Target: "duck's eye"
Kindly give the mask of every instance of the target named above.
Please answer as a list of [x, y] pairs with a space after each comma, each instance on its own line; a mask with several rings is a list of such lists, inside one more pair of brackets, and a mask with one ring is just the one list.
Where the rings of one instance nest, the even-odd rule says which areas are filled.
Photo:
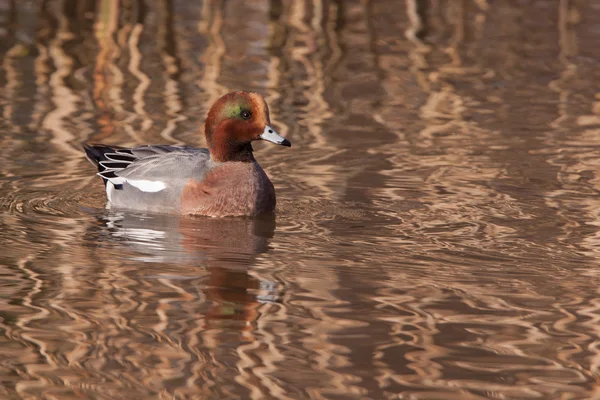
[[250, 119], [252, 115], [250, 111], [246, 110], [242, 110], [244, 111], [241, 111], [241, 117], [246, 120]]

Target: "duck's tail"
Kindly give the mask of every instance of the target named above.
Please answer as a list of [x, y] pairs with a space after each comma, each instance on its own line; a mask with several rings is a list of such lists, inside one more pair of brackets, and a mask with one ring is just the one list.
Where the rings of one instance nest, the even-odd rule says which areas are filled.
[[106, 168], [100, 163], [107, 160], [105, 154], [110, 153], [115, 153], [116, 148], [105, 145], [99, 144], [98, 145], [85, 143], [83, 145], [86, 154], [86, 158], [93, 164], [98, 168], [98, 172], [103, 172]]
[[[101, 163], [110, 160], [106, 157], [106, 153], [107, 154], [113, 153], [120, 148], [116, 146], [109, 146], [101, 144], [92, 144], [84, 143], [83, 145], [86, 155], [86, 157], [91, 163], [97, 167], [99, 173], [106, 171], [107, 167]], [[104, 184], [107, 185], [107, 180], [104, 176], [100, 175], [103, 179]]]

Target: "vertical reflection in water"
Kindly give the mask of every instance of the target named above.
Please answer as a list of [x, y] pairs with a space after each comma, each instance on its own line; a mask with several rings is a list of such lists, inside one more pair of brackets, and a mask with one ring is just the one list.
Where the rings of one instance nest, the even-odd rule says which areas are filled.
[[[322, 27], [324, 10], [324, 3], [319, 0], [294, 2], [290, 8], [289, 25], [295, 29], [291, 44], [295, 46], [291, 49], [290, 55], [292, 61], [303, 67], [302, 76], [307, 77], [299, 83], [303, 86], [299, 101], [306, 101], [306, 105], [296, 108], [302, 111], [302, 118], [298, 123], [305, 128], [307, 133], [311, 135], [308, 139], [311, 146], [316, 147], [327, 153], [334, 149], [328, 144], [323, 132], [323, 123], [332, 116], [328, 104], [323, 97], [325, 89], [324, 65], [323, 60], [327, 50], [325, 41], [321, 39], [323, 35]], [[311, 12], [310, 25], [305, 22], [309, 19], [309, 12]]]
[[429, 92], [429, 85], [424, 73], [421, 71], [427, 67], [425, 55], [431, 50], [422, 40], [426, 35], [428, 31], [426, 23], [427, 23], [426, 16], [429, 10], [428, 1], [408, 0], [406, 2], [407, 13], [410, 23], [408, 29], [404, 32], [407, 39], [415, 45], [409, 52], [409, 57], [411, 61], [410, 70], [417, 79], [417, 81], [425, 92]]
[[53, 68], [54, 67], [50, 56], [50, 42], [55, 35], [58, 29], [58, 22], [48, 8], [48, 1], [41, 2], [37, 16], [38, 22], [38, 27], [36, 39], [36, 44], [38, 55], [35, 60], [36, 88], [36, 96], [33, 107], [31, 129], [39, 134], [42, 127], [45, 116], [50, 112], [53, 107], [51, 100], [51, 88], [49, 84]]
[[[281, 112], [281, 120], [285, 123], [281, 133], [287, 134], [287, 126], [301, 127], [293, 132], [298, 140], [319, 149], [320, 159], [330, 157], [332, 148], [323, 138], [322, 124], [328, 115], [324, 116], [314, 111], [321, 109], [327, 111], [328, 107], [323, 97], [324, 87], [324, 69], [323, 60], [327, 58], [327, 43], [318, 40], [314, 30], [322, 30], [323, 14], [323, 6], [322, 2], [299, 1], [297, 2], [271, 2], [271, 17], [273, 27], [269, 41], [272, 45], [271, 54], [277, 61], [271, 64], [279, 70], [277, 76], [280, 87], [283, 91], [281, 98], [273, 104], [272, 108]], [[301, 309], [311, 310], [315, 321], [307, 328], [312, 334], [301, 334], [299, 339], [302, 347], [308, 352], [311, 361], [326, 377], [319, 378], [318, 382], [327, 381], [326, 389], [310, 386], [305, 390], [313, 396], [319, 397], [324, 393], [341, 393], [347, 385], [343, 374], [336, 373], [331, 367], [343, 363], [343, 350], [330, 342], [329, 335], [334, 334], [340, 329], [329, 315], [323, 312], [327, 305], [336, 304], [336, 299], [328, 291], [337, 288], [337, 276], [323, 272], [323, 280], [306, 277], [297, 277], [297, 285], [310, 292], [310, 299], [293, 299]], [[323, 193], [332, 194], [328, 181], [332, 175], [327, 173], [327, 167], [317, 165], [318, 159], [302, 165], [303, 173], [295, 176], [311, 176], [311, 185], [317, 186]], [[278, 373], [294, 381], [301, 378], [286, 374]], [[299, 111], [297, 115], [289, 115], [286, 111], [291, 109]], [[312, 17], [308, 25], [306, 21], [310, 12], [312, 6]], [[327, 280], [327, 289], [320, 285]], [[286, 368], [284, 363], [278, 368]]]
[[[16, 0], [10, 0], [10, 1], [2, 3], [0, 9], [0, 20], [2, 23], [2, 35], [4, 38], [0, 43], [0, 48], [4, 54], [13, 46], [16, 40], [16, 32], [18, 28], [17, 22], [18, 20], [18, 12]], [[2, 80], [0, 83], [5, 84], [6, 80]]]
[[[452, 189], [454, 195], [462, 199], [457, 204], [467, 199], [471, 202], [488, 203], [484, 188], [478, 187], [476, 191], [465, 187], [465, 180], [483, 178], [484, 174], [491, 179], [497, 174], [497, 169], [489, 168], [485, 171], [481, 167], [490, 161], [485, 155], [478, 155], [468, 146], [493, 140], [495, 133], [479, 128], [476, 121], [465, 117], [466, 103], [470, 99], [458, 93], [455, 82], [461, 82], [465, 76], [481, 73], [479, 66], [464, 65], [460, 48], [467, 33], [462, 18], [450, 19], [451, 32], [449, 45], [443, 53], [436, 48], [427, 46], [420, 38], [427, 39], [423, 31], [435, 37], [437, 33], [446, 31], [445, 25], [434, 25], [440, 21], [430, 16], [443, 12], [435, 7], [457, 9], [462, 13], [463, 3], [449, 3], [443, 6], [439, 3], [434, 7], [417, 6], [416, 2], [409, 2], [407, 13], [411, 28], [406, 31], [411, 59], [408, 69], [411, 73], [410, 78], [423, 89], [415, 92], [415, 85], [405, 80], [398, 80], [402, 93], [397, 93], [400, 99], [405, 98], [407, 102], [400, 107], [411, 107], [414, 111], [408, 110], [406, 119], [414, 118], [414, 112], [418, 111], [420, 119], [407, 129], [405, 135], [400, 135], [400, 139], [408, 142], [408, 154], [401, 151], [391, 154], [389, 159], [393, 167], [381, 173], [390, 179], [389, 189], [381, 191], [393, 201], [417, 196], [421, 199], [430, 195], [438, 199], [429, 206], [432, 219], [441, 208], [452, 207], [453, 201], [439, 201], [440, 194], [434, 187], [456, 186]], [[407, 164], [420, 165], [427, 164], [430, 168], [422, 178], [406, 171]], [[383, 120], [395, 127], [403, 122], [389, 113], [383, 113]], [[429, 221], [421, 211], [414, 223], [437, 224], [434, 220]], [[393, 181], [405, 187], [413, 187], [415, 192], [394, 190]], [[459, 217], [456, 209], [448, 214], [456, 217], [455, 224], [464, 221], [465, 215]], [[474, 211], [482, 219], [486, 218], [484, 212]], [[388, 65], [392, 60], [397, 63], [402, 62], [386, 58]], [[393, 103], [394, 99], [387, 99], [386, 104]], [[392, 87], [391, 82], [386, 82], [386, 87]], [[451, 181], [462, 183], [451, 186]], [[391, 151], [382, 147], [381, 152]], [[478, 165], [476, 172], [471, 166]], [[437, 193], [427, 194], [430, 189]], [[416, 183], [423, 178], [423, 184]], [[389, 210], [392, 214], [398, 210]]]
[[[112, 10], [114, 17], [109, 17], [113, 22], [100, 33], [104, 37], [98, 41], [101, 49], [106, 48], [106, 59], [103, 67], [104, 83], [106, 85], [101, 94], [103, 98], [101, 112], [105, 113], [106, 117], [106, 125], [111, 127], [104, 132], [111, 135], [116, 133], [121, 126], [120, 120], [126, 112], [124, 98], [125, 91], [124, 89], [126, 77], [122, 66], [123, 62], [126, 58], [126, 47], [125, 45], [127, 36], [131, 31], [131, 24], [129, 21], [131, 17], [131, 3], [128, 1], [118, 3], [119, 10]], [[98, 27], [96, 26], [96, 33], [98, 34]], [[130, 7], [125, 6], [128, 2]], [[99, 56], [104, 51], [101, 50]]]
[[[435, 360], [449, 354], [444, 347], [437, 345], [436, 335], [440, 333], [430, 309], [435, 307], [442, 299], [447, 298], [448, 294], [438, 288], [415, 288], [407, 291], [400, 289], [402, 294], [398, 297], [398, 289], [404, 287], [402, 278], [396, 275], [391, 277], [389, 286], [380, 290], [376, 299], [385, 318], [390, 324], [392, 341], [377, 347], [374, 357], [376, 366], [379, 373], [377, 377], [380, 387], [408, 393], [415, 393], [419, 388], [423, 389], [428, 385], [436, 385], [436, 381], [443, 377], [442, 366]], [[399, 366], [396, 361], [397, 357], [406, 361], [405, 365]], [[419, 306], [413, 308], [410, 304], [419, 298]], [[395, 309], [396, 313], [389, 313], [390, 309]]]
[[[121, 0], [120, 5], [121, 9], [120, 14], [120, 28], [116, 34], [116, 42], [120, 50], [120, 56], [117, 60], [116, 64], [121, 69], [123, 65], [123, 61], [127, 56], [127, 41], [135, 23], [135, 16], [137, 11], [136, 0]], [[120, 98], [122, 104], [124, 102], [124, 98]], [[121, 71], [122, 75], [125, 71]]]
[[[325, 124], [333, 115], [326, 97], [326, 90], [335, 94], [336, 85], [329, 75], [341, 56], [336, 34], [332, 28], [339, 9], [336, 4], [306, 1], [279, 4], [272, 2], [270, 15], [274, 25], [269, 39], [272, 46], [271, 76], [276, 76], [282, 95], [273, 99], [271, 108], [278, 114], [277, 121], [282, 124], [281, 129], [283, 134], [294, 137], [304, 143], [303, 148], [312, 148], [320, 150], [310, 159], [302, 162], [302, 172], [294, 175], [295, 184], [320, 190], [323, 195], [334, 195], [332, 188], [337, 175], [331, 173], [332, 166], [324, 162], [340, 151], [326, 137], [323, 130]], [[265, 148], [272, 158], [287, 159], [290, 155], [281, 153], [275, 148]], [[329, 31], [330, 37], [325, 39], [323, 24]], [[293, 131], [288, 132], [291, 126]], [[311, 176], [310, 182], [306, 179]]]
[[[483, 64], [499, 74], [510, 84], [491, 85], [487, 96], [498, 96], [500, 103], [504, 104], [506, 113], [496, 113], [497, 120], [488, 122], [489, 129], [499, 128], [498, 133], [503, 140], [511, 140], [510, 152], [502, 151], [493, 151], [489, 152], [492, 161], [502, 164], [508, 176], [499, 180], [497, 185], [494, 189], [498, 192], [509, 195], [519, 204], [519, 208], [532, 219], [528, 224], [505, 220], [505, 225], [514, 225], [522, 237], [535, 237], [536, 243], [543, 245], [555, 242], [560, 234], [558, 229], [539, 230], [533, 228], [539, 221], [552, 219], [558, 223], [563, 223], [555, 209], [549, 208], [543, 198], [536, 196], [519, 186], [535, 182], [535, 187], [550, 187], [555, 185], [558, 168], [550, 166], [546, 156], [536, 151], [547, 146], [543, 139], [550, 125], [556, 118], [556, 95], [549, 85], [556, 76], [556, 71], [562, 68], [556, 56], [560, 50], [554, 36], [543, 32], [555, 31], [558, 12], [556, 5], [545, 7], [532, 3], [532, 11], [541, 15], [534, 20], [522, 17], [525, 10], [518, 8], [508, 10], [514, 14], [514, 18], [503, 18], [507, 23], [500, 43], [514, 43], [503, 58], [508, 61], [507, 66], [501, 62], [496, 64], [492, 58], [487, 58]], [[545, 63], [534, 61], [538, 58], [548, 57]], [[504, 5], [494, 4], [502, 10]], [[527, 158], [527, 167], [522, 163]], [[494, 55], [499, 49], [494, 49]], [[496, 33], [489, 30], [489, 34]], [[531, 29], [534, 24], [537, 28]]]
[[453, 30], [450, 42], [450, 46], [444, 50], [449, 56], [451, 61], [449, 67], [453, 68], [462, 66], [462, 62], [459, 48], [465, 40], [465, 33], [466, 25], [465, 27], [467, 13], [466, 0], [460, 0], [448, 4], [449, 8], [448, 13], [448, 18], [453, 25]]
[[435, 147], [435, 135], [448, 133], [458, 128], [462, 118], [460, 114], [464, 110], [463, 99], [454, 92], [453, 85], [443, 82], [435, 82], [441, 77], [451, 76], [455, 73], [462, 73], [462, 69], [457, 71], [462, 65], [458, 49], [458, 45], [462, 42], [464, 34], [462, 2], [447, 3], [448, 10], [451, 15], [448, 21], [453, 31], [450, 40], [450, 45], [442, 51], [450, 58], [449, 64], [438, 66], [436, 71], [438, 75], [429, 82], [430, 93], [425, 105], [421, 109], [421, 119], [426, 123], [426, 127], [419, 133], [419, 139], [423, 140], [421, 146], [428, 147]]
[[11, 104], [14, 97], [14, 92], [19, 83], [18, 78], [18, 74], [13, 65], [14, 61], [13, 58], [19, 50], [15, 48], [16, 40], [15, 36], [17, 31], [17, 20], [18, 16], [16, 2], [17, 1], [13, 0], [8, 3], [8, 9], [3, 17], [6, 21], [6, 25], [5, 39], [0, 40], [2, 43], [1, 48], [6, 55], [2, 61], [2, 67], [3, 73], [0, 77], [0, 83], [4, 89], [4, 98], [0, 105], [2, 108], [2, 113], [4, 120], [9, 121], [13, 118], [14, 106]]
[[5, 51], [1, 61], [6, 73], [6, 98], [10, 112], [6, 121], [10, 126], [10, 131], [29, 138], [32, 134], [27, 128], [31, 118], [33, 104], [30, 99], [35, 97], [35, 88], [27, 83], [35, 80], [35, 75], [33, 62], [35, 33], [36, 22], [33, 10], [19, 3], [13, 4], [7, 4], [11, 10], [5, 24], [0, 23], [0, 26], [7, 26], [5, 33], [14, 35], [14, 41], [6, 40], [12, 46]]
[[[8, 2], [0, 5], [0, 51], [2, 55], [0, 59], [0, 127], [4, 129], [0, 137], [0, 145], [4, 156], [3, 160], [16, 159], [23, 153], [23, 149], [29, 147], [31, 142], [36, 136], [36, 132], [28, 129], [34, 119], [32, 115], [36, 103], [30, 100], [38, 94], [35, 85], [28, 84], [35, 81], [35, 64], [33, 60], [36, 51], [34, 43], [35, 37], [35, 13], [30, 9], [15, 2]], [[17, 177], [23, 173], [15, 170], [13, 163], [3, 161], [0, 173], [0, 177], [13, 178], [0, 182], [0, 186], [11, 193], [14, 186], [18, 185]], [[9, 194], [0, 197], [0, 202], [3, 206], [11, 203]]]
[[29, 280], [33, 282], [33, 286], [22, 299], [22, 304], [33, 312], [27, 315], [21, 315], [15, 324], [17, 328], [12, 332], [19, 340], [28, 344], [32, 345], [35, 350], [36, 358], [25, 364], [24, 369], [25, 375], [30, 379], [26, 381], [22, 380], [15, 387], [17, 393], [21, 395], [27, 395], [27, 391], [44, 390], [43, 388], [51, 385], [51, 380], [44, 376], [46, 372], [51, 372], [55, 370], [57, 365], [55, 357], [48, 350], [48, 342], [42, 338], [38, 340], [36, 333], [41, 333], [34, 328], [29, 326], [37, 321], [46, 319], [50, 313], [46, 308], [36, 305], [35, 299], [42, 291], [44, 284], [44, 280], [31, 268], [29, 264], [36, 256], [29, 256], [19, 260], [17, 266]]
[[113, 134], [115, 130], [115, 122], [112, 116], [110, 92], [112, 88], [112, 76], [111, 65], [118, 53], [117, 46], [113, 39], [113, 35], [117, 28], [120, 9], [118, 0], [101, 0], [98, 9], [94, 26], [96, 39], [99, 47], [99, 51], [95, 59], [93, 78], [94, 82], [93, 97], [95, 104], [99, 111], [98, 113], [97, 122], [100, 127], [100, 134], [94, 136], [93, 141], [102, 141]]
[[571, 57], [576, 56], [577, 52], [577, 44], [574, 26], [575, 22], [573, 16], [576, 11], [569, 0], [561, 0], [558, 9], [558, 44], [560, 51], [559, 58], [563, 66], [563, 70], [560, 74], [560, 78], [550, 83], [548, 87], [558, 93], [558, 118], [552, 122], [551, 126], [557, 129], [561, 127], [561, 123], [568, 118], [568, 109], [571, 93], [569, 86], [569, 81], [577, 77], [576, 65], [571, 61]]
[[282, 73], [285, 67], [284, 65], [285, 61], [282, 57], [281, 49], [288, 38], [288, 31], [286, 27], [280, 20], [284, 10], [283, 2], [280, 0], [270, 0], [268, 13], [269, 19], [269, 26], [268, 41], [264, 44], [270, 56], [269, 58], [267, 78], [267, 87], [268, 91], [266, 100], [270, 107], [271, 119], [278, 122], [277, 130], [286, 138], [289, 134], [289, 126], [278, 119], [278, 107], [281, 102], [282, 96], [278, 88], [282, 86]]
[[[129, 136], [133, 138], [138, 143], [144, 143], [142, 134], [146, 132], [150, 129], [152, 122], [145, 109], [145, 104], [144, 97], [150, 84], [150, 78], [141, 69], [143, 58], [139, 46], [140, 38], [144, 29], [144, 24], [147, 14], [147, 8], [144, 0], [138, 0], [137, 3], [135, 23], [132, 29], [127, 44], [129, 52], [129, 57], [128, 70], [138, 82], [132, 94], [134, 115], [125, 122], [124, 127]], [[132, 126], [131, 122], [141, 118], [141, 125]]]
[[212, 105], [219, 97], [227, 92], [227, 88], [219, 84], [218, 81], [222, 71], [221, 70], [222, 60], [226, 52], [226, 48], [223, 40], [221, 36], [221, 30], [223, 23], [223, 18], [224, 2], [220, 1], [205, 1], [203, 4], [201, 20], [198, 25], [198, 29], [199, 33], [208, 37], [209, 43], [203, 55], [199, 56], [204, 66], [204, 71], [197, 85], [208, 94], [204, 102], [204, 109], [208, 111]]
[[267, 351], [261, 351], [261, 360], [263, 365], [254, 369], [254, 373], [271, 396], [283, 399], [293, 399], [286, 385], [277, 378], [281, 363], [287, 359], [281, 344], [286, 342], [287, 333], [279, 334], [275, 327], [282, 324], [287, 319], [286, 308], [280, 301], [281, 293], [273, 291], [278, 282], [262, 277], [257, 272], [253, 272], [252, 277], [259, 281], [260, 293], [256, 298], [261, 304], [258, 309], [259, 316], [256, 320], [256, 326], [257, 342], [261, 343], [261, 348]]
[[[51, 99], [55, 107], [43, 117], [42, 125], [52, 136], [51, 142], [58, 150], [64, 154], [63, 168], [67, 171], [74, 170], [79, 163], [80, 150], [73, 146], [72, 142], [77, 142], [77, 138], [73, 133], [68, 121], [78, 109], [79, 98], [65, 83], [73, 72], [74, 59], [65, 51], [65, 44], [75, 37], [70, 27], [70, 22], [65, 12], [65, 7], [72, 6], [66, 1], [61, 7], [56, 9], [58, 24], [57, 30], [53, 38], [49, 40], [48, 54], [55, 68], [48, 81]], [[77, 177], [65, 177], [65, 180], [80, 181]]]
[[[559, 57], [562, 67], [559, 78], [549, 82], [549, 88], [558, 94], [557, 118], [549, 125], [553, 128], [544, 134], [547, 144], [559, 144], [565, 127], [569, 126], [571, 112], [570, 107], [573, 89], [571, 83], [578, 77], [577, 69], [571, 58], [577, 55], [577, 38], [574, 26], [577, 22], [573, 17], [577, 11], [569, 0], [561, 1], [558, 7], [558, 37]], [[547, 205], [556, 210], [557, 215], [566, 222], [561, 228], [563, 235], [557, 239], [564, 242], [568, 241], [572, 230], [581, 224], [569, 217], [570, 213], [558, 206], [557, 200], [564, 192], [564, 188], [550, 193], [546, 201]], [[559, 160], [553, 160], [550, 162], [562, 168], [556, 176], [561, 183], [563, 188], [573, 185], [572, 178], [579, 175], [575, 172], [581, 169], [582, 165], [566, 166]]]
[[[378, 145], [388, 145], [396, 138], [373, 122], [381, 94], [379, 87], [381, 75], [377, 68], [377, 54], [373, 47], [377, 35], [370, 30], [368, 18], [364, 12], [366, 6], [357, 2], [341, 2], [330, 5], [326, 13], [296, 4], [290, 10], [291, 39], [290, 58], [295, 61], [291, 66], [293, 72], [304, 80], [303, 92], [292, 92], [297, 108], [306, 112], [301, 122], [306, 125], [306, 132], [298, 132], [309, 140], [313, 140], [314, 130], [312, 122], [320, 101], [326, 97], [337, 104], [334, 115], [330, 114], [319, 122], [327, 133], [326, 145], [315, 145], [318, 159], [306, 160], [301, 167], [310, 178], [311, 192], [321, 191], [331, 200], [345, 200], [350, 197], [349, 187], [360, 187], [361, 177], [369, 176], [369, 182], [376, 186], [373, 170], [366, 170], [367, 164], [375, 170], [380, 166], [382, 160], [373, 163], [368, 150]], [[341, 250], [334, 250], [330, 260], [338, 267], [318, 267], [318, 276], [309, 276], [315, 265], [301, 263], [302, 276], [294, 276], [293, 280], [303, 292], [291, 302], [308, 311], [315, 321], [308, 328], [314, 335], [299, 338], [308, 353], [315, 370], [327, 371], [327, 375], [317, 380], [318, 384], [307, 389], [311, 395], [324, 397], [369, 394], [376, 398], [383, 398], [372, 378], [372, 343], [363, 343], [356, 339], [366, 329], [374, 331], [387, 329], [369, 318], [346, 318], [344, 312], [348, 304], [363, 303], [368, 294], [362, 290], [363, 282], [352, 278], [346, 268], [346, 254]], [[316, 17], [334, 34], [330, 48], [345, 49], [339, 60], [333, 60], [331, 66], [326, 67], [327, 41], [311, 41]], [[340, 227], [335, 224], [321, 223], [318, 229], [332, 229], [325, 237], [335, 237]], [[360, 136], [365, 146], [351, 146], [351, 138]], [[353, 194], [353, 200], [362, 201], [366, 196], [362, 192]], [[313, 98], [309, 92], [322, 88], [328, 88]], [[322, 51], [310, 51], [310, 45], [316, 45]], [[328, 79], [329, 86], [313, 78]], [[293, 179], [303, 180], [302, 174], [296, 174]], [[361, 163], [351, 162], [357, 158], [361, 158]], [[352, 286], [352, 293], [345, 289]], [[317, 1], [315, 7], [322, 6]]]
[[326, 45], [323, 51], [325, 52], [324, 57], [326, 61], [325, 68], [325, 77], [327, 85], [331, 85], [334, 84], [333, 74], [343, 58], [344, 54], [343, 47], [339, 37], [339, 34], [343, 27], [344, 23], [344, 2], [334, 0], [330, 2], [326, 2], [325, 17], [324, 21], [323, 21]]
[[159, 38], [158, 43], [159, 51], [164, 67], [163, 69], [166, 76], [165, 87], [163, 92], [166, 108], [165, 113], [168, 118], [165, 128], [160, 132], [160, 136], [165, 139], [168, 143], [174, 143], [183, 144], [183, 142], [177, 140], [172, 136], [177, 127], [177, 124], [185, 119], [181, 112], [185, 104], [181, 96], [183, 93], [179, 88], [179, 78], [181, 74], [181, 64], [178, 53], [174, 23], [174, 5], [173, 0], [162, 0], [160, 3], [160, 9], [159, 13], [160, 17], [158, 24], [159, 28]]

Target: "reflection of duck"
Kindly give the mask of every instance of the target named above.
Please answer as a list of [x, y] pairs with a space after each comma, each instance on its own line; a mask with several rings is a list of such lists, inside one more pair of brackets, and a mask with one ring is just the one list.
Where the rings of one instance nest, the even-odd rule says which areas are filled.
[[[252, 265], [257, 255], [268, 251], [268, 242], [275, 230], [275, 217], [271, 215], [256, 219], [241, 219], [235, 218], [217, 219], [155, 214], [140, 214], [112, 211], [101, 216], [102, 224], [100, 237], [91, 239], [97, 242], [112, 241], [111, 248], [115, 246], [114, 239], [138, 253], [131, 258], [137, 261], [167, 264], [169, 273], [145, 277], [176, 280], [202, 278], [205, 296], [211, 303], [205, 317], [207, 321], [224, 320], [245, 321], [240, 329], [249, 329], [248, 323], [258, 317], [256, 309], [261, 303], [277, 301], [279, 297], [278, 286], [275, 282], [259, 279], [249, 273], [249, 269]], [[209, 273], [198, 276], [189, 276], [190, 266], [200, 266]], [[184, 268], [180, 276], [172, 273], [179, 267]]]
[[251, 142], [255, 140], [264, 140], [290, 147], [290, 142], [278, 134], [270, 125], [269, 109], [261, 95], [251, 92], [232, 92], [220, 98], [212, 107], [206, 120], [205, 133], [209, 149], [172, 146], [145, 146], [128, 149], [99, 145], [84, 145], [88, 159], [98, 167], [99, 174], [104, 180], [108, 202], [112, 208], [159, 212], [204, 215], [217, 217], [230, 216], [252, 216], [275, 211], [275, 192], [271, 182], [254, 157]]
[[155, 214], [143, 214], [111, 211], [102, 217], [105, 221], [106, 232], [113, 238], [121, 238], [126, 240], [130, 248], [141, 254], [135, 260], [151, 262], [170, 262], [179, 263], [187, 261], [198, 262], [210, 261], [212, 265], [227, 266], [249, 266], [256, 255], [268, 251], [268, 239], [273, 236], [275, 225], [274, 215], [268, 215], [263, 218], [251, 219], [226, 218], [222, 219]]

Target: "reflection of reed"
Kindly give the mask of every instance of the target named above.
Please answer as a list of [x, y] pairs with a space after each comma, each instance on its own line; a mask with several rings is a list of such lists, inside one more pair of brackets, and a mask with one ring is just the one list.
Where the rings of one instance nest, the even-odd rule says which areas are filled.
[[549, 87], [557, 92], [559, 96], [558, 117], [552, 124], [555, 128], [560, 127], [561, 123], [568, 118], [569, 113], [568, 106], [571, 95], [569, 88], [568, 82], [576, 76], [576, 65], [569, 61], [571, 57], [576, 55], [577, 51], [576, 36], [573, 27], [577, 21], [576, 11], [572, 6], [569, 0], [560, 1], [559, 10], [559, 37], [560, 59], [564, 66], [560, 79], [558, 79], [550, 83]]
[[208, 36], [209, 44], [202, 57], [205, 71], [197, 85], [210, 95], [205, 100], [205, 108], [207, 111], [219, 97], [227, 92], [226, 88], [218, 83], [218, 79], [221, 73], [222, 59], [227, 51], [220, 33], [223, 22], [223, 3], [207, 1], [203, 3], [202, 14], [202, 19], [198, 26], [199, 33]]
[[138, 118], [141, 119], [141, 123], [135, 127], [130, 124], [124, 124], [125, 130], [137, 141], [142, 140], [137, 131], [139, 128], [143, 133], [150, 129], [152, 122], [145, 110], [145, 102], [144, 97], [150, 84], [150, 78], [141, 69], [143, 56], [139, 48], [139, 43], [141, 35], [144, 29], [144, 22], [146, 15], [146, 11], [145, 7], [140, 1], [136, 21], [133, 27], [127, 43], [127, 47], [129, 51], [129, 56], [128, 71], [137, 79], [138, 84], [132, 94], [134, 116], [134, 120]]
[[182, 100], [180, 96], [181, 92], [178, 83], [181, 73], [180, 61], [177, 52], [173, 12], [174, 5], [172, 0], [164, 0], [161, 4], [162, 6], [160, 14], [164, 20], [159, 25], [159, 46], [161, 50], [161, 58], [164, 64], [164, 70], [166, 74], [166, 80], [163, 94], [166, 108], [165, 113], [169, 118], [164, 129], [161, 131], [160, 136], [165, 139], [167, 143], [171, 143], [184, 144], [177, 141], [172, 135], [176, 128], [179, 122], [186, 118], [180, 114], [183, 107]]
[[[276, 58], [276, 64], [286, 68], [279, 71], [283, 76], [278, 79], [280, 85], [290, 88], [285, 95], [280, 107], [285, 107], [297, 99], [304, 104], [298, 108], [301, 113], [295, 124], [302, 130], [298, 131], [299, 137], [309, 147], [319, 148], [328, 158], [336, 149], [329, 143], [323, 131], [325, 121], [331, 118], [332, 113], [325, 98], [325, 87], [329, 80], [325, 73], [329, 65], [335, 64], [340, 57], [335, 33], [331, 33], [332, 22], [324, 19], [324, 15], [335, 19], [337, 6], [336, 2], [328, 4], [317, 1], [314, 2], [294, 2], [284, 9], [285, 13], [281, 17], [288, 28], [287, 40], [283, 44], [283, 58]], [[326, 197], [334, 196], [334, 174], [315, 162], [304, 166], [307, 176], [314, 177], [307, 184], [318, 187]], [[330, 48], [334, 50], [332, 58], [325, 54]], [[285, 136], [289, 130], [285, 124], [281, 130]], [[310, 25], [305, 22], [312, 10]], [[327, 28], [329, 35], [324, 36]], [[298, 76], [306, 78], [298, 80]], [[274, 36], [271, 41], [277, 40]], [[292, 85], [290, 79], [295, 81]], [[299, 86], [300, 90], [294, 89]]]
[[51, 144], [61, 152], [68, 155], [63, 162], [63, 169], [70, 170], [75, 169], [79, 162], [74, 156], [80, 153], [72, 144], [77, 139], [68, 126], [67, 119], [73, 115], [77, 109], [78, 96], [64, 83], [73, 72], [74, 59], [65, 52], [65, 42], [73, 38], [73, 34], [70, 29], [70, 24], [67, 18], [58, 18], [58, 27], [55, 35], [50, 41], [47, 49], [49, 58], [55, 67], [55, 71], [50, 74], [48, 82], [51, 100], [55, 107], [44, 116], [41, 127], [52, 134]]
[[[289, 54], [290, 62], [302, 67], [306, 80], [299, 82], [302, 86], [303, 90], [300, 97], [307, 100], [307, 104], [300, 108], [303, 115], [311, 116], [310, 120], [305, 121], [299, 120], [301, 126], [308, 128], [306, 132], [314, 136], [310, 138], [310, 145], [319, 147], [324, 150], [332, 147], [328, 145], [327, 140], [323, 133], [323, 123], [332, 116], [329, 106], [324, 98], [326, 78], [324, 74], [326, 66], [321, 53], [326, 49], [322, 47], [326, 42], [320, 42], [324, 36], [323, 24], [324, 4], [320, 1], [316, 0], [311, 4], [313, 16], [310, 20], [310, 26], [306, 22], [309, 3], [293, 2], [289, 10], [288, 24], [291, 28], [291, 36], [288, 41]], [[335, 52], [333, 60], [328, 58], [328, 62], [335, 62]], [[331, 24], [326, 22], [326, 26]]]

